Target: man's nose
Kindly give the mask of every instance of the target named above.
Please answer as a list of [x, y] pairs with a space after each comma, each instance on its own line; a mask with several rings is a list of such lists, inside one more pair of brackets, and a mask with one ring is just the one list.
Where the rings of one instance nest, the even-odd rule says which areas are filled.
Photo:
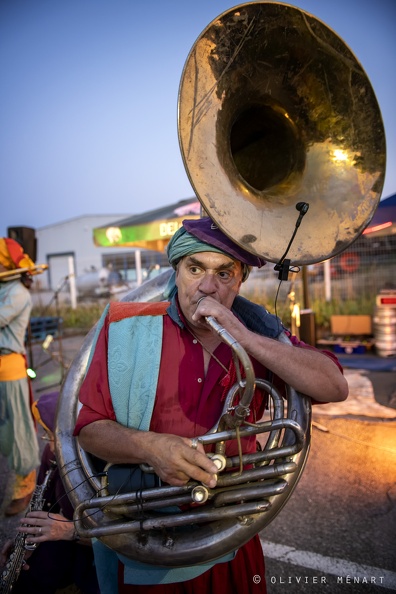
[[202, 278], [199, 285], [199, 290], [203, 293], [209, 295], [212, 293], [216, 292], [217, 288], [217, 283], [215, 275], [214, 275], [210, 273], [205, 273], [205, 274]]

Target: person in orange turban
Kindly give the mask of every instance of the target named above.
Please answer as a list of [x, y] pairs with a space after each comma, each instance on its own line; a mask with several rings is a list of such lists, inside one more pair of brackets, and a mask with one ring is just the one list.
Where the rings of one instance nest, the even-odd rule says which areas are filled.
[[4, 268], [6, 270], [12, 270], [20, 268], [28, 268], [32, 269], [36, 266], [31, 259], [23, 250], [22, 246], [16, 241], [10, 238], [0, 238], [0, 263]]
[[30, 393], [26, 362], [25, 340], [26, 330], [28, 326], [32, 307], [32, 301], [28, 288], [23, 284], [21, 275], [1, 275], [2, 272], [24, 269], [34, 269], [34, 263], [15, 240], [8, 238], [0, 238], [0, 452], [7, 458], [9, 469], [15, 473], [15, 482], [11, 501], [5, 510], [7, 516], [15, 515], [25, 510], [29, 504], [36, 482], [36, 469], [39, 463], [39, 450], [35, 426], [30, 407]]

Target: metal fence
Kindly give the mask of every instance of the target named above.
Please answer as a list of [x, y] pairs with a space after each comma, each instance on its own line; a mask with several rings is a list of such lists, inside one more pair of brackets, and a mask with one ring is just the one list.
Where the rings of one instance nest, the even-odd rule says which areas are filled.
[[[374, 302], [377, 294], [384, 289], [396, 289], [396, 235], [392, 235], [380, 237], [372, 237], [363, 235], [355, 241], [349, 249], [329, 261], [330, 281], [330, 297], [334, 300], [350, 300]], [[323, 281], [325, 264], [318, 264], [313, 266], [311, 271], [310, 294], [312, 298], [323, 298], [328, 299]], [[319, 282], [320, 287], [316, 287]]]
[[329, 316], [336, 314], [367, 314], [372, 315], [375, 307], [376, 296], [383, 290], [396, 288], [396, 234], [380, 237], [360, 236], [346, 251], [326, 262], [308, 266], [296, 273], [290, 273], [288, 281], [280, 282], [273, 264], [269, 263], [261, 269], [253, 272], [243, 289], [243, 294], [257, 302], [265, 304], [267, 308], [286, 319], [296, 304], [301, 308], [312, 308], [315, 312], [319, 326], [329, 326]]

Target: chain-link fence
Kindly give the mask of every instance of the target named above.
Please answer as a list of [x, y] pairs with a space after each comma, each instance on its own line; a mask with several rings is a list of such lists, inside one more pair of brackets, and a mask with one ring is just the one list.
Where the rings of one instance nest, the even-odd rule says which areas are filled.
[[[383, 289], [396, 288], [396, 234], [377, 238], [363, 235], [354, 242], [350, 248], [329, 261], [330, 281], [330, 295], [333, 300], [353, 300], [357, 301], [366, 300], [374, 304], [376, 295]], [[311, 276], [309, 287], [311, 298], [327, 298], [324, 283], [324, 274], [325, 264], [318, 264], [311, 267]]]
[[286, 323], [290, 323], [290, 314], [296, 304], [302, 309], [311, 308], [315, 313], [317, 326], [328, 330], [330, 326], [330, 316], [335, 314], [348, 315], [373, 315], [377, 294], [386, 289], [396, 289], [396, 234], [380, 237], [361, 236], [343, 253], [326, 262], [308, 266], [296, 273], [290, 273], [288, 281], [280, 282], [273, 264], [269, 263], [263, 268], [253, 272], [242, 292], [255, 301], [263, 304], [271, 311], [276, 311]]

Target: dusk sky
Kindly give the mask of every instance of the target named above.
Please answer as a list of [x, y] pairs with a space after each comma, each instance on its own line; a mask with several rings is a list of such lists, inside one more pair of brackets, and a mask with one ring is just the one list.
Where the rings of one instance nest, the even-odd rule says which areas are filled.
[[[177, 136], [177, 108], [178, 88], [185, 60], [198, 35], [216, 16], [238, 3], [227, 0], [73, 0], [0, 0], [0, 190], [1, 202], [0, 235], [5, 237], [8, 226], [42, 227], [84, 215], [103, 214], [138, 214], [194, 195], [184, 169]], [[382, 112], [387, 142], [387, 169], [383, 198], [396, 192], [396, 124], [395, 111], [396, 0], [300, 0], [288, 3], [311, 13], [326, 23], [347, 43], [364, 68], [374, 89]]]

